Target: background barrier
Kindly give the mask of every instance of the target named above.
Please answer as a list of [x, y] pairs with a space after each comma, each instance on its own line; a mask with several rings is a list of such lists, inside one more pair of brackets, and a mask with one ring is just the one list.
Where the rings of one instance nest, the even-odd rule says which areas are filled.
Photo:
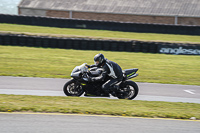
[[132, 32], [156, 33], [173, 34], [192, 35], [200, 35], [200, 26], [193, 26], [173, 25], [153, 24], [133, 23], [123, 22], [103, 21], [82, 20], [78, 19], [56, 18], [50, 17], [26, 16], [20, 15], [12, 15], [0, 14], [0, 23], [20, 24], [26, 25], [45, 26], [51, 27], [68, 28], [90, 29], [105, 30], [119, 31]]
[[116, 51], [137, 52], [152, 53], [156, 53], [173, 54], [194, 55], [200, 55], [200, 44], [188, 44], [174, 43], [154, 42], [134, 41], [123, 41], [105, 40], [101, 40], [78, 38], [65, 38], [38, 36], [30, 36], [18, 34], [0, 34], [0, 45], [22, 46], [34, 47], [55, 48], [67, 49], [88, 50], [95, 50]]

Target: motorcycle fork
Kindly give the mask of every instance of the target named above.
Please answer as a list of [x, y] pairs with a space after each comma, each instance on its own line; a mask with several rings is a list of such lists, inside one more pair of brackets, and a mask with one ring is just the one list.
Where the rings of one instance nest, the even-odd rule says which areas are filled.
[[74, 89], [76, 90], [80, 88], [77, 86], [82, 86], [80, 82], [76, 81], [75, 82]]

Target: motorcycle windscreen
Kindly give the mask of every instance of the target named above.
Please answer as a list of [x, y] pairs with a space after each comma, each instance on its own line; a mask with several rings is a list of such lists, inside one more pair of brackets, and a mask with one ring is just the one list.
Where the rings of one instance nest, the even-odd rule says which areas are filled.
[[76, 66], [72, 71], [72, 73], [74, 73], [80, 71], [80, 66]]
[[79, 77], [81, 72], [80, 73], [80, 69], [79, 66], [76, 66], [71, 73], [71, 77], [78, 78]]

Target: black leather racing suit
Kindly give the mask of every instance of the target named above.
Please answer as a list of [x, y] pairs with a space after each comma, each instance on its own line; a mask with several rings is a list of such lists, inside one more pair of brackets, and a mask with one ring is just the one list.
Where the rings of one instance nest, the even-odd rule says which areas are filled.
[[109, 92], [109, 88], [119, 82], [122, 81], [123, 77], [123, 75], [121, 67], [116, 63], [107, 59], [105, 59], [105, 60], [101, 65], [101, 66], [92, 65], [88, 67], [90, 68], [93, 67], [101, 67], [103, 70], [102, 74], [100, 76], [96, 77], [92, 77], [91, 80], [94, 81], [103, 81], [107, 75], [111, 78], [108, 81], [102, 85], [102, 89], [106, 92], [108, 93]]

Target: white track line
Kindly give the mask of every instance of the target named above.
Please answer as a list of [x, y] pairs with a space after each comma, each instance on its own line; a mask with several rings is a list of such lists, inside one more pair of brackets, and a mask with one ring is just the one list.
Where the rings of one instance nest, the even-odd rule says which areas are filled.
[[196, 90], [194, 90], [183, 90], [186, 92], [194, 95], [196, 93], [192, 92]]

